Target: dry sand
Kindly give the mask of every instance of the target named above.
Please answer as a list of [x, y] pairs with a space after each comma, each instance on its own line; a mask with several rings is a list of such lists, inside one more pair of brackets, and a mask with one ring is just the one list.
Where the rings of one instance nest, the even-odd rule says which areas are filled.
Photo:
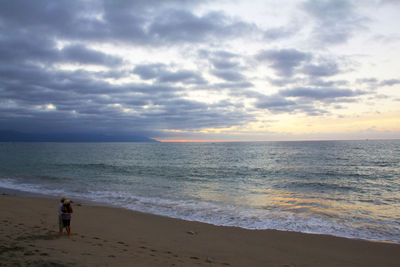
[[72, 235], [68, 237], [65, 232], [59, 236], [57, 219], [58, 199], [33, 198], [5, 195], [0, 195], [0, 265], [5, 266], [198, 266], [368, 266], [400, 266], [400, 244], [365, 241], [327, 236], [268, 230], [248, 230], [232, 227], [221, 227], [195, 222], [191, 222], [115, 208], [73, 203], [74, 212], [71, 224]]

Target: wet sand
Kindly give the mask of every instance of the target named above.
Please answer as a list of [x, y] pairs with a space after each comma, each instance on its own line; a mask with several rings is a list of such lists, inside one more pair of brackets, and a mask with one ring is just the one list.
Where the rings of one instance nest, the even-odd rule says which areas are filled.
[[0, 195], [0, 266], [150, 266], [400, 266], [400, 244], [349, 239], [330, 236], [271, 230], [249, 230], [233, 227], [220, 227], [202, 223], [192, 222], [116, 208], [96, 206], [81, 203], [73, 203], [74, 212], [71, 223], [71, 236], [67, 236], [65, 232], [59, 236], [57, 216], [58, 200], [7, 195]]

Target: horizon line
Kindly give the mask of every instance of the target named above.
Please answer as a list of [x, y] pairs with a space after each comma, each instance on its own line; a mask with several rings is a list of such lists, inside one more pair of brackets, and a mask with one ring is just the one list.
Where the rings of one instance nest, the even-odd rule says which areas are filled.
[[237, 143], [254, 142], [303, 142], [310, 141], [308, 142], [317, 141], [381, 141], [400, 140], [400, 138], [370, 138], [348, 139], [304, 139], [282, 140], [186, 140], [182, 139], [174, 140], [165, 140], [154, 138], [153, 139], [155, 140], [162, 143], [205, 143], [210, 142], [208, 143], [216, 142], [220, 143], [227, 142]]

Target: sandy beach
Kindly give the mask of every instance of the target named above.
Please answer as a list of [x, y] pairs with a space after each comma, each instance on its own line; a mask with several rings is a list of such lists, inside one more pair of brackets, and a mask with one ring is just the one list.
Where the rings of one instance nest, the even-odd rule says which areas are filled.
[[71, 224], [72, 234], [68, 237], [65, 232], [59, 236], [57, 217], [58, 199], [24, 197], [2, 194], [0, 198], [0, 216], [1, 220], [0, 237], [0, 265], [5, 266], [158, 266], [334, 266], [399, 266], [400, 254], [400, 244], [349, 239], [330, 236], [268, 230], [249, 230], [232, 227], [221, 227], [195, 222], [186, 221], [110, 207], [94, 206], [74, 201], [74, 212]]

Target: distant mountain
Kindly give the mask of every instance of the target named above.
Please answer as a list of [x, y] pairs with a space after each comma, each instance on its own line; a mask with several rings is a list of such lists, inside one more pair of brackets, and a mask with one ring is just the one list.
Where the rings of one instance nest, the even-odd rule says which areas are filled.
[[107, 134], [97, 133], [24, 133], [16, 131], [0, 131], [0, 142], [159, 142], [151, 138], [136, 135], [132, 134], [120, 133]]

